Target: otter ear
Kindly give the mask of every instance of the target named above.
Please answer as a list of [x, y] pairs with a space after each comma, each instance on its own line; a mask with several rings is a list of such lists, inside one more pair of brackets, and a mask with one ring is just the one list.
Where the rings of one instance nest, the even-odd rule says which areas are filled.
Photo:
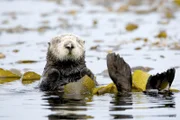
[[84, 46], [85, 42], [83, 39], [81, 42]]
[[48, 42], [48, 46], [50, 46], [50, 42]]

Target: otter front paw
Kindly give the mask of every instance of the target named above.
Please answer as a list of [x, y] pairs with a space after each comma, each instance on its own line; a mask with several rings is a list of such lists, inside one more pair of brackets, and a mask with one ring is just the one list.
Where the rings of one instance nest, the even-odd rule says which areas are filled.
[[58, 80], [60, 76], [60, 74], [58, 70], [53, 68], [54, 69], [51, 69], [47, 72], [45, 76], [46, 76], [50, 79], [46, 79], [52, 81], [54, 82]]
[[42, 91], [56, 90], [57, 89], [59, 85], [55, 84], [59, 81], [60, 77], [60, 74], [58, 70], [56, 69], [51, 69], [47, 71], [46, 71], [44, 75], [42, 76], [40, 86], [39, 86]]
[[118, 92], [131, 92], [132, 86], [132, 79], [131, 70], [129, 66], [124, 60], [124, 59], [114, 53], [109, 53], [107, 56], [107, 64], [109, 75], [112, 80], [115, 84], [118, 90]]

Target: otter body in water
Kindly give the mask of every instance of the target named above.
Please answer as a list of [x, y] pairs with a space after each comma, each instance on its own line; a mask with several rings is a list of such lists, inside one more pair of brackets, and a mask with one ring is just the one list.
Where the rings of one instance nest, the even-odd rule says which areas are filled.
[[66, 35], [62, 35], [54, 37], [50, 42], [49, 45], [46, 60], [47, 60], [41, 80], [40, 87], [40, 89], [44, 91], [55, 90], [62, 90], [63, 86], [64, 85], [70, 82], [78, 81], [81, 78], [85, 75], [87, 75], [93, 79], [95, 81], [96, 81], [94, 76], [93, 74], [86, 66], [85, 58], [84, 41], [78, 37], [74, 35], [70, 34], [64, 34]]
[[[97, 84], [93, 73], [86, 67], [85, 56], [84, 41], [78, 37], [74, 35], [70, 34], [66, 34], [58, 36], [57, 36], [52, 39], [49, 44], [47, 55], [47, 61], [41, 80], [40, 85], [40, 89], [44, 91], [52, 91], [63, 90], [63, 86], [71, 82], [75, 82], [79, 80], [86, 75], [88, 75]], [[118, 92], [122, 93], [131, 92], [132, 90], [132, 78], [131, 69], [129, 65], [125, 62], [123, 58], [118, 55], [115, 54], [115, 53], [111, 53], [107, 55], [107, 62], [108, 72], [110, 76], [110, 77], [115, 84], [117, 88]], [[147, 81], [148, 81], [145, 87], [146, 90], [153, 89], [162, 90], [161, 88], [166, 89], [164, 90], [169, 90], [170, 87], [174, 79], [175, 71], [175, 69], [170, 69], [165, 72], [159, 74], [153, 75], [151, 75]], [[165, 82], [168, 85], [164, 85]], [[163, 86], [168, 86], [164, 88]]]

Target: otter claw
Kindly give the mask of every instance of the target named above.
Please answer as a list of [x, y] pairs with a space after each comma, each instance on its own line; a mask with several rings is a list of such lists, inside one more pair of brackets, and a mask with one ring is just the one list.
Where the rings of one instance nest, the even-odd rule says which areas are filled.
[[132, 79], [131, 70], [129, 66], [124, 60], [124, 59], [119, 56], [119, 54], [116, 55], [115, 53], [109, 53], [107, 56], [107, 64], [109, 75], [112, 80], [115, 84], [119, 92], [131, 92], [132, 86]]

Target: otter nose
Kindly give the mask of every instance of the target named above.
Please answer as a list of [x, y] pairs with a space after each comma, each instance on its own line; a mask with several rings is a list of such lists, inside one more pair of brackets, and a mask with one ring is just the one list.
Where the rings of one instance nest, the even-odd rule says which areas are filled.
[[69, 49], [67, 50], [72, 50], [74, 47], [75, 46], [71, 43], [67, 43], [63, 46], [65, 46], [65, 48]]

